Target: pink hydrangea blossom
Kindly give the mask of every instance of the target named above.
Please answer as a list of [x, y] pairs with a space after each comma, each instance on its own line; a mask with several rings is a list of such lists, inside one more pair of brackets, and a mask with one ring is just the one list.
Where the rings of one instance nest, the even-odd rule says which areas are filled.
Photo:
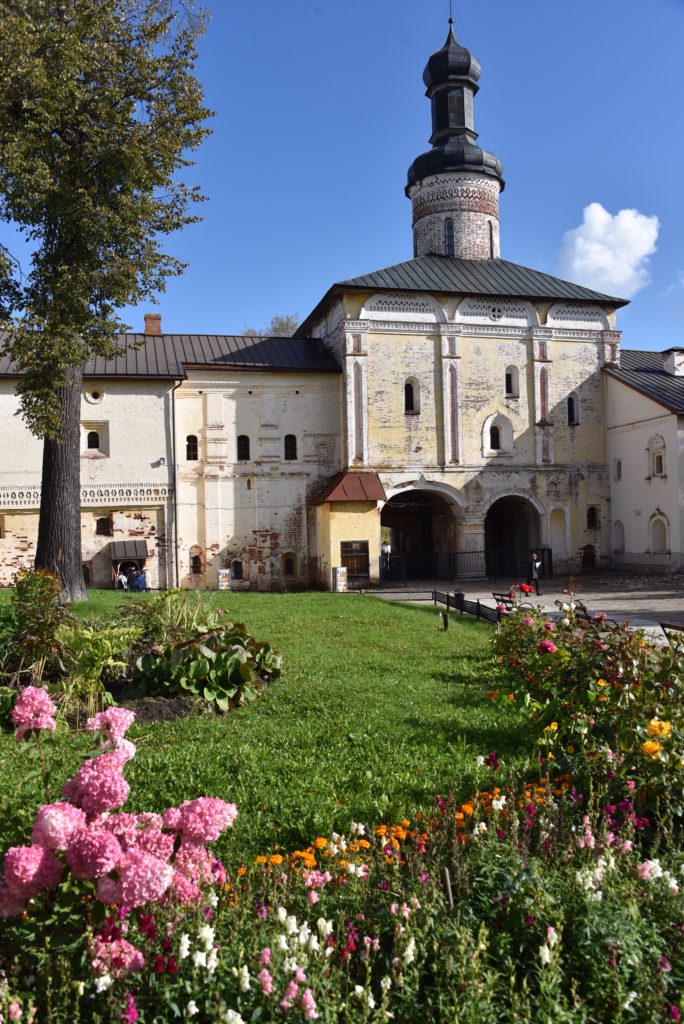
[[208, 797], [202, 797], [182, 803], [178, 809], [181, 818], [176, 819], [167, 812], [164, 818], [165, 827], [171, 827], [170, 820], [179, 820], [180, 827], [176, 826], [177, 830], [181, 831], [186, 838], [204, 843], [216, 841], [224, 830], [232, 825], [237, 815], [237, 807], [233, 804], [229, 804], [220, 799]]
[[172, 855], [175, 840], [174, 836], [161, 831], [162, 819], [160, 815], [146, 813], [138, 815], [123, 812], [118, 814], [103, 816], [99, 821], [99, 826], [116, 836], [124, 850], [135, 848], [143, 849], [165, 861], [169, 861]]
[[159, 901], [170, 886], [173, 876], [173, 868], [165, 862], [143, 850], [134, 849], [125, 852], [121, 857], [118, 867], [120, 899], [115, 901], [132, 907], [140, 906], [146, 903]]
[[27, 732], [43, 730], [55, 731], [56, 723], [54, 717], [56, 713], [56, 706], [44, 688], [29, 686], [20, 692], [12, 712], [13, 723], [17, 726], [16, 737], [18, 741], [22, 741]]
[[543, 639], [539, 644], [537, 649], [539, 653], [553, 653], [557, 650], [557, 646], [551, 640]]
[[54, 888], [58, 885], [62, 872], [62, 865], [52, 852], [44, 847], [34, 844], [27, 846], [20, 846], [9, 848], [4, 857], [5, 880], [9, 888], [22, 899], [31, 899], [44, 888]]
[[108, 974], [116, 978], [133, 972], [142, 969], [145, 963], [143, 954], [129, 942], [121, 937], [111, 941], [104, 941], [102, 937], [97, 937], [93, 940], [91, 951], [93, 957], [91, 965], [94, 973], [98, 975]]
[[82, 879], [94, 879], [106, 874], [114, 869], [122, 855], [122, 849], [116, 837], [111, 833], [103, 829], [89, 828], [78, 834], [69, 845], [66, 852], [66, 861], [75, 877]]
[[119, 751], [113, 751], [84, 762], [74, 777], [66, 781], [62, 789], [62, 794], [90, 815], [95, 815], [120, 807], [127, 798], [130, 787], [121, 773], [122, 761]]
[[33, 828], [31, 839], [33, 844], [44, 846], [49, 849], [58, 850], [65, 849], [76, 834], [86, 826], [86, 816], [83, 810], [65, 802], [59, 802], [40, 806]]
[[127, 709], [116, 707], [112, 707], [104, 711], [100, 712], [88, 719], [85, 727], [87, 732], [98, 732], [102, 734], [103, 743], [116, 747], [120, 745], [128, 729], [135, 719], [135, 714]]
[[201, 892], [198, 885], [180, 871], [174, 869], [171, 883], [168, 894], [179, 903], [184, 904], [189, 904], [198, 902], [201, 896]]

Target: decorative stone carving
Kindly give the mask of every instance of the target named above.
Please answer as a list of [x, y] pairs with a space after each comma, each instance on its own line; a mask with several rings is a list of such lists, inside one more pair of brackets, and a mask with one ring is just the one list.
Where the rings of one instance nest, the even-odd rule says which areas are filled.
[[494, 300], [487, 298], [467, 298], [461, 302], [457, 310], [455, 320], [467, 324], [479, 322], [491, 325], [526, 327], [536, 326], [537, 320], [535, 310], [531, 303], [508, 300]]
[[371, 320], [385, 319], [389, 316], [399, 319], [405, 319], [412, 322], [445, 322], [444, 312], [434, 299], [428, 296], [423, 296], [413, 293], [391, 293], [374, 295], [364, 306], [361, 316]]
[[605, 315], [598, 307], [569, 303], [560, 303], [555, 305], [550, 309], [547, 320], [548, 327], [559, 327], [567, 329], [580, 329], [584, 330], [591, 329], [603, 331], [609, 326]]

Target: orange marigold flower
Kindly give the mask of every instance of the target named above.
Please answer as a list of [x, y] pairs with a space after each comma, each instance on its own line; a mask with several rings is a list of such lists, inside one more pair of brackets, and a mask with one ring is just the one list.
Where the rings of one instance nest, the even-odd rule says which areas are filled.
[[358, 847], [365, 849], [369, 849], [371, 844], [365, 839], [359, 839], [358, 842]]
[[513, 693], [510, 693], [505, 696], [507, 700], [512, 702], [516, 699]]
[[493, 700], [494, 699], [498, 696], [498, 690], [492, 690], [494, 691], [489, 691], [486, 695], [487, 699]]
[[474, 808], [471, 802], [467, 802], [460, 807], [463, 813], [470, 816], [474, 813]]
[[326, 838], [322, 837], [318, 837], [313, 841], [313, 846], [318, 849], [322, 849], [326, 847], [328, 842]]
[[387, 825], [378, 825], [375, 829], [375, 833], [380, 837], [384, 837], [387, 832]]
[[283, 859], [282, 855], [278, 854], [274, 854], [270, 856], [269, 861], [271, 864], [278, 865], [282, 863]]
[[408, 819], [402, 819], [401, 824], [404, 828], [408, 828], [410, 825], [410, 820]]
[[245, 866], [242, 866], [238, 868], [237, 874], [241, 877], [245, 875], [247, 870]]
[[648, 735], [651, 735], [666, 738], [670, 735], [672, 727], [670, 722], [661, 720], [655, 718], [650, 721], [646, 731]]
[[260, 864], [266, 864], [267, 862], [267, 857], [263, 855], [258, 855], [255, 860], [255, 863]]
[[653, 760], [658, 760], [660, 756], [661, 746], [657, 741], [646, 741], [641, 745], [641, 749], [645, 756]]

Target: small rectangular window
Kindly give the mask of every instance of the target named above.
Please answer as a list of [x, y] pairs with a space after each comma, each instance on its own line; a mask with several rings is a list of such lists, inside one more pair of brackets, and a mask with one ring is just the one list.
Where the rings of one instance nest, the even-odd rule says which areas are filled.
[[284, 439], [284, 459], [291, 461], [297, 459], [297, 440], [295, 435], [287, 434]]
[[505, 375], [505, 391], [507, 396], [511, 396], [513, 393], [513, 381], [512, 374], [508, 371]]
[[622, 464], [621, 459], [616, 459], [614, 462], [614, 481], [620, 481], [622, 477]]
[[664, 469], [664, 463], [662, 454], [656, 453], [654, 456], [654, 475], [658, 476], [663, 475]]
[[236, 561], [238, 560], [232, 562], [232, 577], [234, 581], [243, 580], [243, 565], [242, 561]]

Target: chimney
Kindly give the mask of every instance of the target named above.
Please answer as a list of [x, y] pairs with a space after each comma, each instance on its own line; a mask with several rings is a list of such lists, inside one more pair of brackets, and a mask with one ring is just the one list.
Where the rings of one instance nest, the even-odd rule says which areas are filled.
[[680, 349], [672, 348], [663, 352], [663, 366], [666, 373], [678, 377], [684, 377], [684, 350]]
[[162, 331], [161, 326], [161, 314], [155, 313], [146, 313], [144, 316], [145, 325], [144, 330], [144, 335], [161, 335]]

